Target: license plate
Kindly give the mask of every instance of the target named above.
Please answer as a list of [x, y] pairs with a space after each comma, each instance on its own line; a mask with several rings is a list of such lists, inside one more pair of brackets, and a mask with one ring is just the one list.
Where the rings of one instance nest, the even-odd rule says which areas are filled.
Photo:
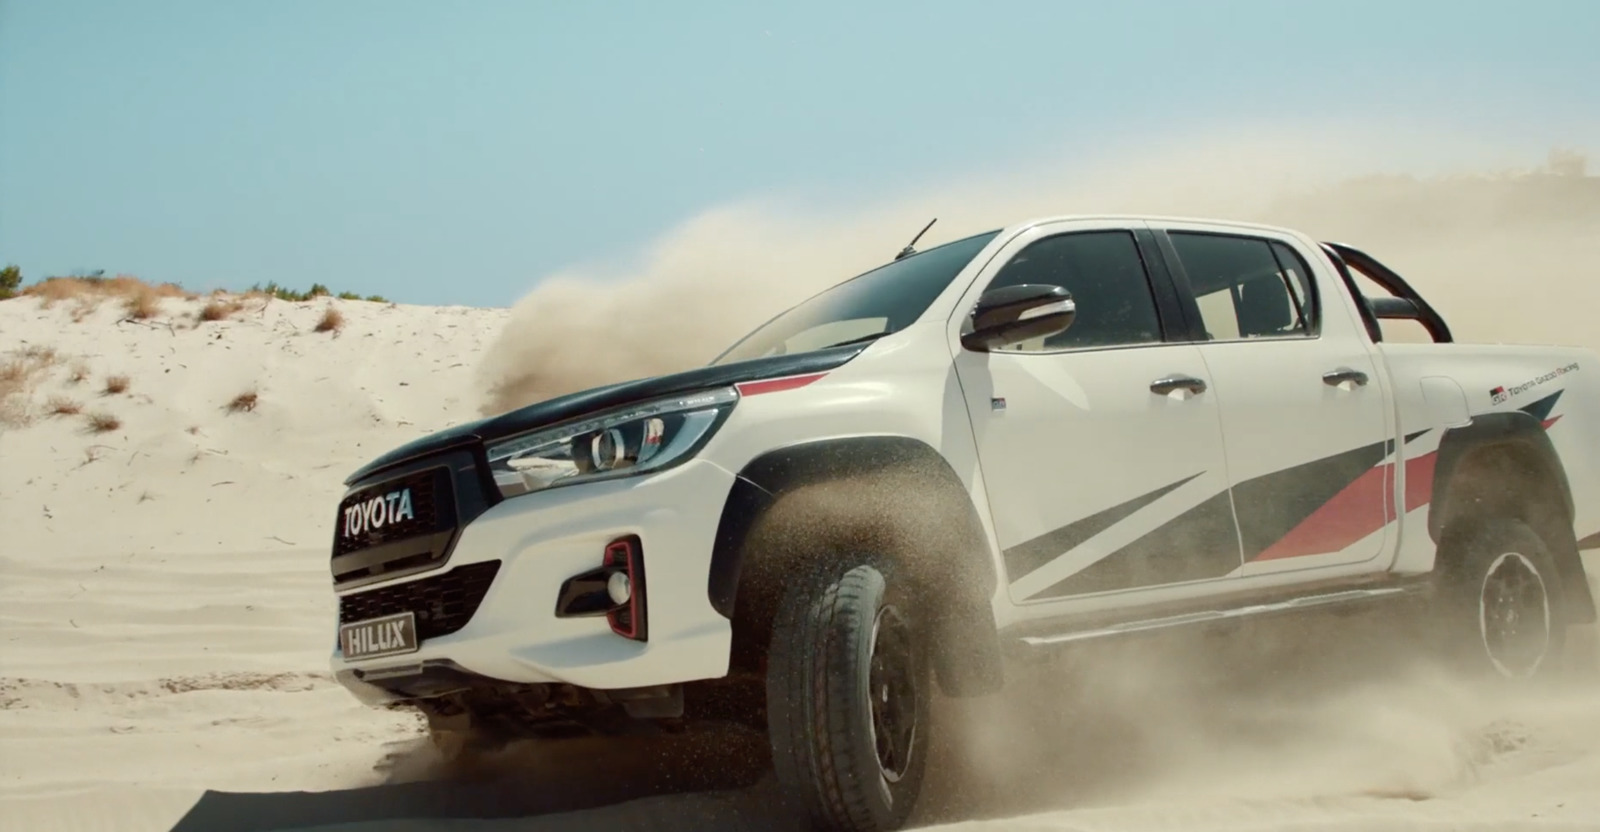
[[366, 659], [403, 654], [416, 651], [418, 647], [414, 612], [406, 612], [398, 614], [346, 624], [340, 626], [340, 643], [343, 656], [346, 660]]

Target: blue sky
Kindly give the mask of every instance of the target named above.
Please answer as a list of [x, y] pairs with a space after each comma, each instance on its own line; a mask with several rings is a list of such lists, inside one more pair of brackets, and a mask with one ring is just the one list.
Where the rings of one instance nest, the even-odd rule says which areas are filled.
[[1579, 144], [1600, 136], [1600, 3], [1594, 2], [1038, 2], [552, 2], [101, 0], [0, 0], [0, 260], [20, 265], [28, 279], [98, 268], [201, 289], [275, 281], [302, 288], [316, 282], [407, 302], [509, 305], [546, 273], [588, 261], [626, 256], [692, 214], [734, 200], [780, 193], [844, 202], [994, 166], [1002, 161], [1234, 118], [1421, 118], [1532, 147]]

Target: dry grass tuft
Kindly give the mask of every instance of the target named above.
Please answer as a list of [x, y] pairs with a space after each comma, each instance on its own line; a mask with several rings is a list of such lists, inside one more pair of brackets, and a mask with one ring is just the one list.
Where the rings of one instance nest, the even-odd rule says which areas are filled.
[[32, 362], [36, 365], [41, 367], [55, 364], [58, 356], [54, 348], [37, 345], [31, 345], [20, 350], [20, 356], [24, 359]]
[[161, 297], [152, 290], [148, 291], [140, 290], [124, 298], [124, 311], [129, 318], [136, 320], [145, 320], [156, 316], [161, 310]]
[[13, 359], [0, 365], [0, 424], [19, 426], [26, 424], [28, 420], [27, 394], [31, 375], [29, 364], [21, 359]]
[[111, 298], [123, 299], [131, 314], [141, 309], [158, 309], [160, 300], [171, 298], [192, 298], [196, 296], [173, 283], [153, 284], [130, 275], [119, 275], [112, 278], [98, 277], [51, 277], [22, 289], [21, 295], [39, 298], [47, 308], [60, 301], [73, 300], [78, 302], [74, 315], [76, 321], [90, 313], [101, 301]]
[[103, 392], [107, 395], [114, 395], [126, 392], [129, 388], [131, 381], [127, 375], [118, 375], [107, 378]]
[[24, 288], [21, 293], [23, 296], [36, 297], [40, 299], [45, 307], [49, 307], [60, 301], [83, 298], [95, 292], [92, 285], [83, 280], [75, 278], [50, 278]]
[[62, 301], [74, 301], [72, 320], [79, 322], [88, 317], [107, 299], [120, 299], [127, 316], [142, 320], [161, 313], [162, 302], [169, 298], [195, 299], [195, 294], [174, 283], [150, 283], [132, 275], [118, 275], [114, 277], [99, 277], [49, 277], [22, 290], [21, 294], [27, 298], [39, 298], [46, 310]]
[[87, 415], [87, 425], [90, 432], [98, 434], [118, 430], [122, 424], [119, 418], [107, 412], [101, 411]]
[[226, 410], [231, 413], [246, 412], [253, 411], [258, 403], [258, 393], [253, 390], [241, 393], [232, 399], [226, 406]]
[[14, 357], [0, 364], [0, 423], [20, 427], [31, 422], [31, 394], [37, 376], [58, 362], [58, 355], [54, 349], [37, 345], [31, 345], [13, 352]]
[[74, 384], [79, 384], [86, 380], [90, 376], [90, 371], [86, 364], [80, 362], [74, 365], [68, 379], [69, 383]]
[[0, 366], [0, 384], [14, 384], [24, 382], [31, 373], [30, 363], [20, 358], [11, 360]]
[[200, 310], [199, 317], [201, 321], [219, 321], [227, 319], [244, 308], [244, 303], [237, 299], [215, 296]]
[[315, 332], [338, 332], [344, 324], [344, 317], [338, 309], [330, 305], [325, 310], [322, 317], [315, 327]]
[[77, 401], [61, 396], [54, 396], [47, 402], [47, 409], [51, 416], [68, 416], [80, 414], [82, 407]]

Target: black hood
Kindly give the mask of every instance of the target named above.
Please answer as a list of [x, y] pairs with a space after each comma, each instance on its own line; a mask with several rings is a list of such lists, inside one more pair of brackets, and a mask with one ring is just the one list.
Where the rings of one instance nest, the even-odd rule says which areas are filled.
[[870, 345], [864, 342], [792, 355], [773, 356], [720, 365], [710, 365], [678, 373], [618, 383], [561, 396], [487, 418], [451, 427], [412, 441], [383, 454], [351, 474], [344, 482], [347, 486], [386, 469], [438, 452], [483, 443], [561, 423], [589, 414], [660, 397], [731, 385], [740, 382], [827, 371], [845, 364]]

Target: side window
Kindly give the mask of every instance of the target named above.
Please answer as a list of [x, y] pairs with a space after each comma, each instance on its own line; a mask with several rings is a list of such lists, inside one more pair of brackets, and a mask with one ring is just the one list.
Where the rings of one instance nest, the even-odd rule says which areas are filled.
[[1036, 241], [1022, 250], [1001, 269], [988, 289], [1021, 284], [1051, 284], [1065, 287], [1072, 295], [1078, 310], [1073, 324], [1062, 333], [1009, 348], [1020, 352], [1144, 344], [1162, 341], [1160, 322], [1144, 264], [1132, 234], [1125, 231], [1070, 232]]
[[1210, 340], [1232, 340], [1271, 337], [1305, 337], [1317, 333], [1316, 296], [1308, 266], [1292, 248], [1280, 242], [1233, 235], [1175, 231], [1168, 234], [1195, 293], [1203, 324]]

